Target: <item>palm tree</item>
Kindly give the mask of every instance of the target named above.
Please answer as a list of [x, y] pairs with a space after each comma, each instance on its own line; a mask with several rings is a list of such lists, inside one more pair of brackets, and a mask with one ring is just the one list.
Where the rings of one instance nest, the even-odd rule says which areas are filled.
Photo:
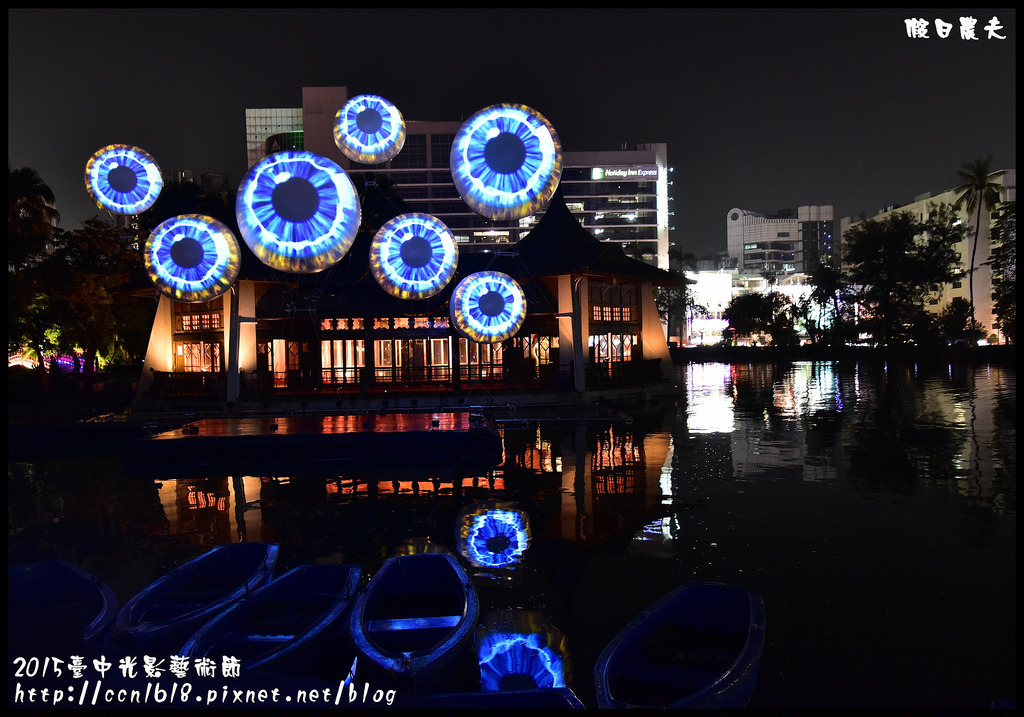
[[[681, 315], [685, 321], [687, 310], [694, 307], [693, 294], [684, 282], [678, 286], [663, 289], [661, 293], [665, 310], [666, 324], [670, 338], [672, 334], [672, 319], [674, 313], [676, 317]], [[672, 273], [685, 277], [685, 271], [696, 272], [698, 265], [698, 259], [693, 253], [685, 251], [683, 247], [673, 244], [668, 248], [668, 270]], [[686, 343], [687, 326], [685, 322], [679, 331], [681, 342]]]
[[40, 255], [44, 251], [46, 243], [52, 236], [60, 216], [55, 207], [55, 196], [51, 188], [46, 184], [35, 170], [28, 167], [14, 169], [9, 166], [9, 270], [21, 269], [32, 257]]
[[1000, 171], [993, 172], [990, 168], [992, 159], [991, 155], [982, 160], [978, 159], [965, 163], [957, 173], [961, 183], [955, 190], [960, 194], [955, 203], [958, 208], [966, 204], [968, 213], [975, 213], [975, 232], [970, 254], [969, 281], [970, 325], [975, 326], [974, 278], [976, 259], [976, 255], [981, 226], [982, 208], [991, 213], [999, 203], [1001, 185], [991, 180], [1004, 172]]
[[40, 301], [33, 272], [29, 270], [43, 258], [56, 231], [59, 214], [55, 207], [55, 194], [35, 170], [28, 167], [14, 169], [9, 165], [9, 227], [8, 252], [9, 348], [29, 345], [39, 359], [39, 381], [45, 385], [46, 377], [43, 349], [47, 344], [44, 322], [40, 320], [40, 312], [45, 313], [45, 300]]
[[829, 264], [820, 264], [810, 273], [809, 282], [813, 288], [809, 298], [816, 304], [831, 307], [833, 315], [832, 325], [829, 330], [830, 338], [841, 344], [845, 342], [845, 331], [843, 323], [844, 305], [848, 298], [848, 278], [842, 271]]

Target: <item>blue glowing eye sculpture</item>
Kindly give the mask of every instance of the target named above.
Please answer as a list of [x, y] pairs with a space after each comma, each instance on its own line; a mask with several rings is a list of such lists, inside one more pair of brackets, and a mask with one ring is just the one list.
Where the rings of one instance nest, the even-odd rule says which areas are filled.
[[144, 251], [144, 261], [147, 274], [160, 292], [173, 299], [185, 302], [204, 302], [225, 294], [237, 278], [240, 267], [240, 254], [238, 240], [223, 223], [206, 215], [190, 214], [166, 220], [155, 228], [146, 241]]
[[480, 271], [469, 275], [456, 286], [450, 301], [450, 317], [457, 331], [466, 338], [477, 343], [497, 343], [513, 336], [521, 327], [525, 319], [527, 309], [525, 295], [518, 283], [506, 274], [493, 271]]
[[459, 551], [462, 556], [476, 567], [487, 568], [506, 568], [513, 567], [522, 560], [531, 540], [531, 533], [527, 515], [520, 510], [493, 508], [471, 513], [463, 518], [459, 536]]
[[374, 95], [361, 95], [351, 99], [337, 112], [333, 131], [335, 142], [344, 155], [353, 161], [365, 164], [378, 164], [393, 159], [401, 150], [406, 140], [406, 129], [403, 117], [397, 108], [384, 98]]
[[302, 151], [286, 151], [269, 155], [250, 170], [239, 189], [236, 201], [236, 216], [243, 239], [261, 261], [272, 268], [291, 273], [314, 273], [329, 268], [346, 254], [358, 233], [361, 217], [359, 199], [351, 179], [335, 162], [313, 153]]
[[557, 134], [549, 121], [528, 106], [514, 104], [498, 104], [481, 110], [462, 125], [455, 137], [450, 156], [451, 172], [459, 194], [473, 211], [491, 220], [516, 220], [533, 214], [544, 208], [557, 188], [562, 170], [562, 150]]
[[370, 249], [370, 266], [373, 274], [380, 286], [393, 295], [405, 299], [423, 299], [438, 293], [446, 286], [454, 275], [458, 256], [458, 252], [453, 235], [445, 224], [431, 215], [419, 213], [408, 213], [397, 216], [383, 225], [373, 239]]
[[113, 144], [102, 148], [93, 154], [86, 164], [85, 179], [87, 190], [99, 208], [121, 215], [135, 215], [145, 211], [154, 205], [163, 187], [163, 178], [158, 165], [150, 155], [140, 148], [123, 144]]

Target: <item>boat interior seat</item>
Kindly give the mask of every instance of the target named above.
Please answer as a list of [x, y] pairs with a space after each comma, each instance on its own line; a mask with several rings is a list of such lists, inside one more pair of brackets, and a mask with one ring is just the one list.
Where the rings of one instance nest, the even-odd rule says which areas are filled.
[[412, 630], [428, 630], [442, 628], [451, 628], [457, 626], [462, 618], [462, 615], [447, 615], [445, 616], [398, 618], [372, 620], [368, 622], [367, 629], [370, 633]]
[[250, 634], [242, 638], [245, 642], [288, 642], [296, 638], [294, 634]]

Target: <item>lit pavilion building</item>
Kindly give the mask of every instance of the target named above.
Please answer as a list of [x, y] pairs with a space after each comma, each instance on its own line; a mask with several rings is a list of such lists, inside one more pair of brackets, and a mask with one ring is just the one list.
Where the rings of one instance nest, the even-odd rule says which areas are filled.
[[[601, 177], [615, 183], [614, 202], [627, 207], [629, 225], [620, 234], [579, 220], [570, 209], [582, 190], [564, 179], [560, 139], [545, 118], [525, 105], [495, 105], [431, 134], [408, 133], [400, 111], [384, 98], [367, 94], [348, 100], [346, 88], [304, 88], [301, 133], [293, 110], [247, 112], [250, 169], [237, 194], [237, 228], [245, 242], [235, 242], [228, 227], [208, 217], [179, 216], [155, 228], [144, 252], [150, 277], [161, 294], [136, 403], [137, 410], [219, 406], [229, 412], [298, 406], [323, 410], [454, 407], [472, 404], [477, 390], [490, 402], [578, 404], [611, 396], [644, 399], [671, 373], [671, 359], [652, 288], [691, 282], [653, 265], [665, 238], [645, 230], [665, 223], [639, 205], [666, 195], [667, 173], [662, 166], [600, 167]], [[584, 207], [608, 209], [608, 196]], [[196, 290], [198, 275], [212, 280]], [[604, 209], [590, 219], [605, 221]]]
[[[175, 410], [234, 411], [303, 408], [324, 410], [456, 407], [486, 401], [513, 404], [577, 404], [602, 398], [645, 399], [673, 373], [667, 341], [654, 301], [653, 287], [689, 281], [626, 255], [619, 246], [601, 242], [581, 226], [569, 210], [559, 188], [541, 220], [507, 252], [460, 252], [455, 276], [442, 291], [426, 299], [402, 300], [386, 292], [373, 278], [369, 265], [369, 247], [374, 231], [407, 208], [394, 206], [395, 196], [368, 187], [362, 205], [363, 228], [345, 257], [322, 273], [290, 275], [265, 265], [242, 243], [240, 272], [230, 291], [207, 302], [181, 302], [161, 295], [134, 408], [136, 412]], [[448, 306], [458, 279], [480, 271], [498, 271], [517, 280], [526, 297], [526, 316], [515, 336], [497, 343], [469, 341], [452, 327]]]

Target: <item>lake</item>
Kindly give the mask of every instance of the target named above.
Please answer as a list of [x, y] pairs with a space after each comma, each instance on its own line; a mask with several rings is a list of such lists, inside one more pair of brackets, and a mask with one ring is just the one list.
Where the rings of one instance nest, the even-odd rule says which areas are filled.
[[391, 555], [431, 543], [459, 554], [461, 526], [479, 511], [496, 505], [520, 511], [528, 520], [531, 542], [509, 570], [489, 570], [464, 562], [478, 587], [483, 609], [521, 609], [541, 614], [564, 635], [569, 655], [569, 686], [588, 707], [594, 702], [592, 667], [600, 651], [632, 617], [682, 582], [696, 580], [729, 583], [756, 590], [765, 597], [767, 632], [760, 674], [751, 709], [987, 709], [995, 702], [1015, 700], [1015, 368], [1007, 366], [922, 367], [910, 362], [798, 361], [777, 363], [693, 363], [676, 368], [676, 391], [628, 419], [567, 424], [554, 419], [503, 422], [504, 458], [494, 467], [433, 466], [392, 468], [386, 455], [370, 468], [285, 475], [193, 475], [157, 480], [124, 472], [117, 458], [9, 464], [9, 565], [57, 556], [82, 565], [108, 583], [121, 603], [172, 567], [214, 545], [245, 540], [280, 543], [279, 571], [308, 562], [354, 562], [371, 574]]

